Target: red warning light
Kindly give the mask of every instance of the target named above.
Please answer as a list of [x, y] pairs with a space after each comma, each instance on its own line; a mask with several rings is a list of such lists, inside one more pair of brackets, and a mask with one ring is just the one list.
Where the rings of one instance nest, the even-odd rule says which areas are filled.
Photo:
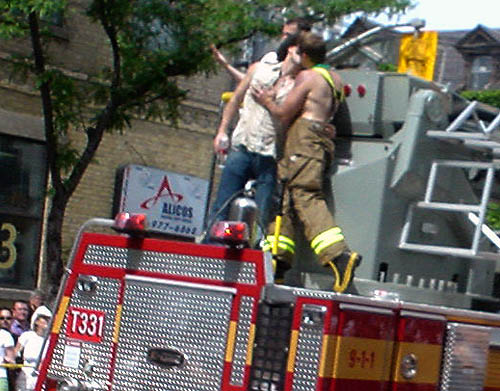
[[351, 95], [352, 91], [352, 86], [350, 84], [346, 84], [345, 86], [344, 84], [344, 93], [345, 97], [349, 97]]
[[359, 97], [363, 97], [365, 96], [367, 91], [366, 92], [366, 88], [363, 84], [359, 84], [361, 85], [358, 85], [357, 90]]
[[213, 240], [229, 244], [234, 245], [244, 244], [248, 242], [249, 238], [249, 231], [248, 226], [245, 222], [233, 221], [221, 221], [216, 223], [212, 226], [211, 233], [211, 237]]

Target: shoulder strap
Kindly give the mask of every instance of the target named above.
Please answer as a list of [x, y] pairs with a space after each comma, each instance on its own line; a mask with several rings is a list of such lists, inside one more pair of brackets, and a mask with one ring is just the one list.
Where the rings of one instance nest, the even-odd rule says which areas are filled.
[[323, 66], [317, 66], [310, 68], [320, 74], [327, 82], [329, 84], [332, 89], [335, 98], [341, 101], [345, 99], [343, 92], [336, 89], [335, 84], [332, 77], [331, 76], [330, 72]]

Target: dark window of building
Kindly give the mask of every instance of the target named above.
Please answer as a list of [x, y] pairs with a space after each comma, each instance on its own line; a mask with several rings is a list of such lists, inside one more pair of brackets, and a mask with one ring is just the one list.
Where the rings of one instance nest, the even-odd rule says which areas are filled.
[[493, 62], [491, 56], [479, 56], [473, 59], [471, 74], [471, 84], [470, 88], [473, 90], [479, 90], [484, 89], [487, 85], [489, 83], [493, 68]]
[[35, 287], [37, 275], [40, 246], [40, 238], [46, 181], [46, 150], [44, 144], [15, 137], [0, 134], [0, 286], [23, 289], [31, 289]]

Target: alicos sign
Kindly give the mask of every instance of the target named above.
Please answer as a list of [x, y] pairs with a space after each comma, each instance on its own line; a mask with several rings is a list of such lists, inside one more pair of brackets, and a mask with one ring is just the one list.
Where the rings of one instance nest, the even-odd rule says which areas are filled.
[[115, 212], [143, 213], [147, 216], [149, 230], [175, 235], [193, 237], [201, 233], [208, 193], [208, 181], [193, 176], [183, 175], [158, 169], [137, 165], [128, 165], [121, 170], [119, 206]]

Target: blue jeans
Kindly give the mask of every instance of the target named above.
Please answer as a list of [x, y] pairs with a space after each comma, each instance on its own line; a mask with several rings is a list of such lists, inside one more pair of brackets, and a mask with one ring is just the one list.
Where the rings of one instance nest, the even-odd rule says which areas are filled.
[[[250, 152], [243, 146], [238, 146], [238, 150], [231, 150], [228, 156], [223, 170], [221, 176], [217, 196], [211, 210], [212, 217], [233, 194], [243, 189], [247, 181], [253, 179], [257, 181], [256, 186], [255, 200], [259, 210], [260, 222], [266, 229], [269, 219], [269, 215], [272, 203], [272, 196], [275, 188], [277, 172], [276, 163], [275, 159], [272, 157]], [[227, 219], [229, 211], [229, 205], [214, 219], [217, 221]]]

